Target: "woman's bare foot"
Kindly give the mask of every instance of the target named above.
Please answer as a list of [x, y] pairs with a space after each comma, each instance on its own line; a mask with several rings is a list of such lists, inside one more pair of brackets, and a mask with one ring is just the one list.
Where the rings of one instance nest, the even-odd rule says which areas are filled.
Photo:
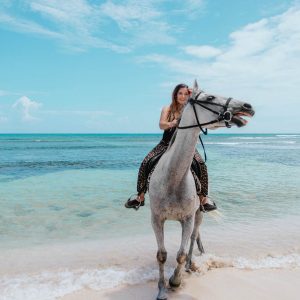
[[203, 205], [207, 203], [207, 197], [203, 195], [200, 195], [199, 198], [201, 204]]
[[142, 192], [139, 196], [138, 194], [137, 201], [142, 202], [145, 200], [145, 194], [143, 193]]

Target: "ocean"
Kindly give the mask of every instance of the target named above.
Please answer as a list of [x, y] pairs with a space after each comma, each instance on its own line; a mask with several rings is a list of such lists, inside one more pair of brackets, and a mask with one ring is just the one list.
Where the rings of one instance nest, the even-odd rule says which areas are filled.
[[[124, 204], [129, 196], [136, 192], [136, 182], [139, 165], [144, 157], [161, 139], [161, 134], [0, 134], [0, 299], [55, 299], [80, 288], [107, 289], [125, 284], [133, 284], [158, 278], [156, 260], [156, 243], [150, 220], [149, 200], [146, 196], [146, 205], [137, 211], [125, 208]], [[218, 204], [218, 213], [205, 214], [201, 230], [202, 241], [206, 252], [202, 257], [195, 248], [195, 260], [203, 272], [211, 267], [260, 268], [289, 268], [300, 267], [300, 134], [213, 134], [203, 137], [208, 159], [207, 164], [209, 176], [210, 196]], [[166, 247], [168, 252], [167, 273], [172, 271], [179, 246], [181, 232], [180, 225], [169, 221], [166, 225]], [[203, 154], [202, 147], [198, 143], [197, 148]]]

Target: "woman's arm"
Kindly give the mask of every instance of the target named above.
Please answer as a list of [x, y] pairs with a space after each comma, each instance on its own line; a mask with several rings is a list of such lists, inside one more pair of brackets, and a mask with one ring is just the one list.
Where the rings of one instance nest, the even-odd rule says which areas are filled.
[[165, 107], [164, 106], [161, 113], [159, 125], [160, 129], [164, 130], [167, 129], [177, 126], [177, 119], [175, 119], [171, 122], [168, 122], [168, 116], [170, 109], [170, 107], [168, 106]]

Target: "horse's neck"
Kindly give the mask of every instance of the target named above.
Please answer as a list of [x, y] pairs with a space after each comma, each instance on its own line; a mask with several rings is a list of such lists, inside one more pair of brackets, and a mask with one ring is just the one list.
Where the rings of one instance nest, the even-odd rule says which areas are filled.
[[[187, 173], [190, 168], [193, 158], [195, 151], [197, 140], [200, 130], [197, 126], [196, 128], [184, 129], [178, 129], [175, 141], [169, 150], [168, 157], [168, 163], [167, 167], [168, 173], [169, 178], [171, 178], [173, 182], [180, 182]], [[190, 104], [184, 111], [181, 119], [180, 126], [185, 126], [192, 125], [196, 124], [194, 113]]]

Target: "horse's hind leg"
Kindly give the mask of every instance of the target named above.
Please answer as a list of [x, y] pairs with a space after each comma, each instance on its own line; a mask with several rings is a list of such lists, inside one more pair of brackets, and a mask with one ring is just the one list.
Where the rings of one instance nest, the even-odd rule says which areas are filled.
[[[192, 256], [195, 240], [197, 241], [198, 247], [199, 247], [198, 241], [198, 237], [203, 250], [203, 247], [200, 239], [199, 228], [202, 222], [203, 216], [203, 215], [199, 208], [196, 212], [195, 214], [195, 218], [193, 231], [191, 237], [191, 241], [188, 255], [185, 267], [187, 271], [190, 270], [191, 270], [192, 264]], [[201, 253], [201, 250], [200, 251]], [[203, 251], [204, 253], [204, 250]]]
[[194, 213], [193, 215], [189, 217], [185, 220], [181, 221], [182, 229], [182, 236], [181, 245], [179, 250], [177, 254], [177, 260], [178, 264], [173, 274], [169, 280], [169, 284], [173, 287], [177, 287], [181, 285], [182, 272], [187, 255], [186, 256], [186, 251], [189, 239], [193, 230], [194, 222], [194, 215], [195, 217]]
[[201, 255], [205, 253], [204, 248], [202, 244], [200, 236], [200, 232], [198, 230], [197, 240], [196, 238], [197, 245]]
[[158, 246], [157, 256], [157, 260], [159, 265], [159, 279], [158, 284], [159, 292], [157, 298], [157, 300], [166, 300], [167, 298], [167, 292], [165, 279], [164, 274], [164, 265], [167, 258], [167, 254], [166, 250], [164, 246], [164, 224], [165, 220], [162, 220], [157, 216], [152, 215], [152, 226], [154, 230]]

